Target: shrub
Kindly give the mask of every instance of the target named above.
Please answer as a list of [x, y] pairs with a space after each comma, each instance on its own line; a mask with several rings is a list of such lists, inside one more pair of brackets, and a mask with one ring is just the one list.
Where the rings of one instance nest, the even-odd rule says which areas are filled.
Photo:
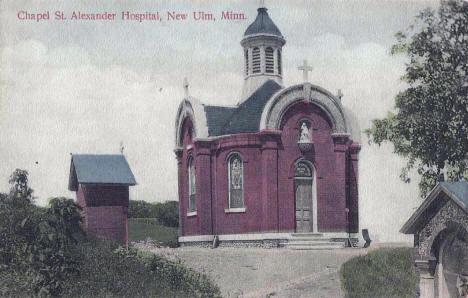
[[168, 285], [158, 276], [152, 274], [142, 261], [134, 249], [127, 250], [127, 249], [114, 242], [98, 240], [90, 238], [79, 242], [72, 250], [74, 259], [78, 261], [78, 265], [80, 270], [79, 274], [75, 276], [63, 290], [61, 295], [65, 297], [163, 297], [184, 296], [183, 292], [175, 295]]
[[219, 289], [209, 281], [207, 277], [187, 268], [181, 264], [175, 264], [163, 258], [145, 254], [132, 248], [124, 248], [115, 243], [86, 238], [80, 227], [81, 219], [79, 212], [80, 207], [71, 199], [61, 198], [50, 199], [48, 208], [40, 208], [33, 204], [32, 190], [28, 187], [27, 171], [16, 170], [10, 179], [11, 187], [9, 194], [0, 194], [0, 296], [27, 297], [40, 296], [87, 297], [220, 297]]
[[2, 269], [2, 275], [10, 274], [11, 287], [2, 286], [1, 291], [14, 293], [17, 289], [23, 292], [25, 288], [40, 296], [47, 295], [57, 295], [61, 290], [69, 276], [77, 271], [76, 264], [69, 253], [70, 246], [74, 239], [71, 234], [80, 230], [79, 226], [81, 219], [78, 210], [79, 206], [69, 199], [63, 198], [52, 199], [50, 208], [39, 208], [33, 204], [34, 199], [32, 195], [33, 191], [28, 185], [28, 171], [17, 169], [12, 174], [9, 181], [11, 186], [9, 194], [3, 194], [0, 199], [0, 254], [0, 269]]
[[73, 251], [74, 256], [79, 262], [80, 274], [74, 278], [72, 283], [64, 289], [63, 296], [68, 297], [186, 297], [220, 297], [219, 289], [205, 276], [190, 269], [181, 264], [173, 263], [162, 257], [156, 256], [150, 253], [143, 252], [131, 247], [127, 248], [113, 242], [91, 239], [79, 243]]
[[398, 248], [396, 249], [381, 249], [370, 252], [366, 255], [356, 257], [343, 264], [340, 270], [340, 275], [342, 287], [347, 297], [415, 297], [417, 291], [418, 279], [413, 263], [410, 248]]
[[151, 255], [146, 261], [148, 268], [157, 275], [163, 277], [165, 282], [169, 284], [172, 289], [186, 293], [193, 297], [222, 297], [219, 288], [210, 281], [207, 276], [188, 268], [182, 264], [168, 261], [166, 258], [158, 255]]

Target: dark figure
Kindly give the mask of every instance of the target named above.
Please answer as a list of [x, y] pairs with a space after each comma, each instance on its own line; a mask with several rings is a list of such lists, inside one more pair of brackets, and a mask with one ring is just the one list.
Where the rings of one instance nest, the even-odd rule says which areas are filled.
[[219, 245], [219, 239], [218, 235], [215, 235], [213, 240], [212, 247], [213, 249], [218, 247]]
[[368, 229], [363, 229], [362, 232], [363, 237], [366, 242], [363, 247], [366, 248], [370, 246], [370, 244], [372, 241], [369, 236], [369, 234]]

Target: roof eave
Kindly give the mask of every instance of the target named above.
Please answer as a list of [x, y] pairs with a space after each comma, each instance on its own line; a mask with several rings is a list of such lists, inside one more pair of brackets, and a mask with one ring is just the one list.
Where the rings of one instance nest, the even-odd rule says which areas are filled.
[[468, 206], [467, 206], [454, 194], [448, 189], [445, 186], [441, 185], [441, 186], [444, 190], [445, 193], [463, 210], [467, 213], [468, 213]]
[[422, 204], [419, 207], [405, 223], [400, 230], [401, 233], [406, 234], [414, 234], [416, 231], [416, 226], [418, 222], [419, 224], [419, 219], [423, 213], [437, 197], [442, 189], [441, 185], [437, 184], [431, 191], [424, 200]]

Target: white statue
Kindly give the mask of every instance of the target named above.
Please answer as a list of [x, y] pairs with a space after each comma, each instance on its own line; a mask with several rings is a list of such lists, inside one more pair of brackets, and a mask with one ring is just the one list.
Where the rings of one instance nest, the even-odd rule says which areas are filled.
[[299, 143], [310, 143], [310, 135], [309, 130], [306, 123], [304, 122], [303, 122], [301, 127], [301, 131], [299, 141]]

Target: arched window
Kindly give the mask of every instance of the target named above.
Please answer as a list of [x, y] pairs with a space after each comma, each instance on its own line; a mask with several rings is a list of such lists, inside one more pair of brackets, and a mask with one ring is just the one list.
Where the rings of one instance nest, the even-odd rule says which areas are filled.
[[194, 166], [193, 159], [194, 158], [190, 157], [188, 163], [188, 182], [189, 190], [188, 188], [189, 198], [189, 202], [188, 211], [191, 212], [196, 211], [196, 188], [195, 171]]
[[268, 73], [274, 73], [274, 53], [273, 48], [269, 47], [268, 46], [265, 50], [265, 57], [266, 67], [265, 72]]
[[258, 47], [254, 47], [252, 51], [252, 63], [253, 73], [260, 73], [261, 71], [261, 65], [260, 50]]
[[249, 62], [248, 55], [248, 51], [247, 48], [244, 52], [245, 60], [245, 75], [248, 75], [249, 73]]
[[309, 166], [304, 162], [298, 162], [295, 169], [295, 177], [312, 177], [312, 172]]
[[282, 72], [281, 59], [281, 51], [279, 48], [277, 51], [278, 58], [277, 61], [278, 73], [280, 76]]
[[243, 187], [243, 161], [239, 154], [235, 153], [229, 157], [228, 162], [228, 168], [229, 190], [229, 208], [244, 208]]

